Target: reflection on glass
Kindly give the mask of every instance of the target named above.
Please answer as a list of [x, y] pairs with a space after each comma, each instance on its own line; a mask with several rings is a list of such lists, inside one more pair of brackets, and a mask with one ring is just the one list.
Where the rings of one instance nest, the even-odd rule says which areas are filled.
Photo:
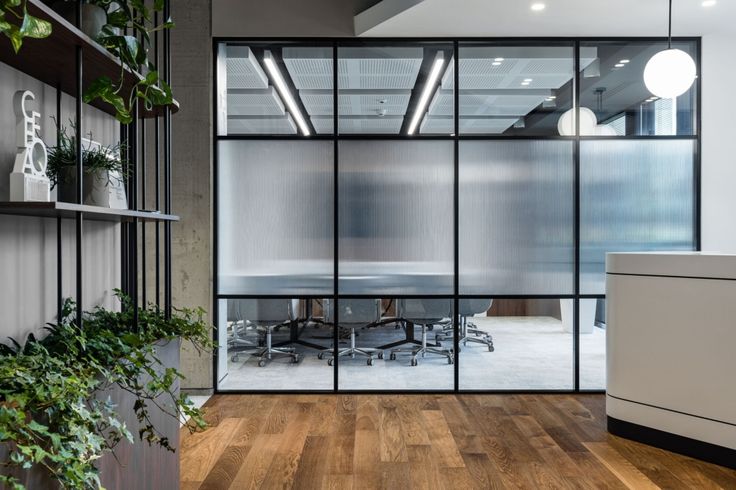
[[484, 310], [472, 304], [463, 309], [461, 298], [460, 319], [466, 326], [466, 337], [484, 337], [492, 339], [493, 351], [488, 350], [487, 345], [472, 342], [462, 345], [459, 355], [459, 388], [466, 390], [540, 390], [573, 389], [573, 342], [572, 299], [500, 299], [486, 300], [488, 308]]
[[579, 345], [580, 359], [579, 379], [580, 389], [587, 390], [602, 390], [606, 388], [606, 338], [605, 299], [581, 299], [579, 308], [580, 320], [580, 341]]
[[333, 286], [333, 194], [334, 188], [333, 143], [328, 141], [220, 141], [218, 148], [218, 228], [219, 294], [331, 294]]
[[[646, 87], [643, 80], [644, 67], [652, 56], [667, 47], [666, 42], [634, 41], [609, 41], [581, 43], [581, 53], [591, 49], [595, 54], [595, 61], [581, 72], [581, 106], [592, 110], [596, 116], [598, 127], [586, 135], [612, 136], [635, 135], [693, 135], [695, 131], [696, 83], [682, 96], [672, 99], [659, 99], [651, 94]], [[685, 51], [697, 61], [696, 42], [674, 41], [672, 47]]]
[[274, 44], [259, 45], [221, 44], [218, 49], [218, 122], [219, 134], [272, 134], [283, 135], [332, 134], [333, 95], [332, 47], [310, 47]]
[[[426, 298], [396, 299], [386, 298], [364, 299], [342, 299], [338, 300], [337, 319], [340, 335], [338, 370], [339, 388], [345, 390], [452, 390], [454, 386], [454, 355], [452, 339], [452, 299]], [[436, 337], [444, 338], [444, 342], [437, 342]]]
[[[572, 107], [574, 75], [573, 45], [541, 46], [478, 45], [469, 44], [459, 47], [459, 86], [460, 90], [459, 125], [460, 134], [501, 134], [556, 135], [558, 120], [564, 112]], [[595, 58], [593, 50], [582, 50], [581, 55], [581, 69], [590, 65]]]
[[[338, 51], [338, 96], [339, 134], [417, 134], [451, 134], [454, 128], [452, 88], [445, 90], [445, 80], [452, 64], [452, 44], [431, 44], [415, 45], [403, 46], [370, 46], [340, 47]], [[434, 115], [441, 116], [439, 120], [434, 119]]]
[[605, 253], [619, 251], [674, 250], [692, 250], [694, 246], [694, 202], [693, 159], [695, 142], [690, 140], [630, 141], [582, 141], [580, 149], [580, 271], [580, 286], [582, 294], [605, 294]]
[[518, 140], [514, 141], [464, 141], [460, 142], [459, 226], [460, 294], [572, 294], [574, 257], [573, 238], [573, 172], [572, 141], [539, 141]]
[[453, 294], [453, 145], [451, 141], [340, 141], [340, 148], [338, 209], [340, 294]]
[[333, 371], [318, 359], [318, 354], [331, 345], [333, 336], [332, 326], [322, 321], [322, 306], [320, 300], [286, 299], [234, 299], [220, 300], [218, 338], [219, 351], [218, 364], [218, 389], [223, 390], [328, 390], [333, 388]]

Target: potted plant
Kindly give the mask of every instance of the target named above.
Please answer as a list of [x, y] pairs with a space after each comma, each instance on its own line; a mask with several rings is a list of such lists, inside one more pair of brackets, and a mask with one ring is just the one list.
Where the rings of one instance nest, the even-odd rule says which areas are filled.
[[[98, 206], [107, 207], [128, 208], [124, 196], [123, 185], [128, 175], [128, 167], [122, 158], [121, 151], [125, 147], [122, 143], [112, 146], [104, 146], [92, 141], [92, 133], [89, 133], [89, 139], [82, 139], [82, 159], [84, 176], [83, 181], [83, 203]], [[48, 157], [47, 174], [51, 182], [52, 188], [57, 188], [57, 200], [67, 202], [77, 202], [76, 189], [76, 159], [77, 155], [76, 136], [67, 134], [66, 128], [62, 127], [58, 132], [57, 146], [48, 149]], [[122, 192], [124, 198], [111, 201], [110, 195], [116, 192]]]
[[[173, 96], [170, 86], [160, 76], [156, 68], [149, 59], [148, 54], [151, 44], [151, 34], [157, 31], [173, 28], [174, 24], [170, 18], [165, 18], [158, 26], [153, 23], [152, 13], [162, 11], [164, 7], [163, 0], [155, 0], [151, 8], [142, 0], [89, 0], [89, 2], [104, 9], [107, 16], [107, 22], [97, 39], [99, 43], [120, 60], [123, 68], [118, 79], [114, 80], [109, 77], [100, 77], [89, 86], [84, 95], [84, 100], [87, 104], [96, 99], [100, 99], [112, 105], [116, 111], [116, 116], [119, 121], [126, 124], [132, 121], [133, 104], [142, 103], [144, 109], [150, 111], [156, 106], [166, 106], [173, 103]], [[125, 70], [132, 72], [138, 80], [131, 86], [125, 86]]]
[[115, 389], [127, 398], [125, 404], [135, 412], [138, 439], [169, 451], [175, 450], [167, 436], [153, 421], [153, 411], [174, 417], [174, 431], [179, 432], [179, 419], [186, 418], [189, 431], [201, 430], [206, 426], [200, 411], [186, 397], [178, 394], [178, 384], [183, 377], [176, 367], [168, 364], [160, 354], [171, 341], [177, 353], [179, 340], [189, 340], [199, 349], [211, 350], [214, 346], [210, 336], [210, 326], [202, 320], [203, 310], [175, 309], [169, 318], [158, 307], [151, 305], [135, 310], [130, 299], [117, 291], [122, 306], [119, 312], [99, 308], [85, 314], [82, 328], [75, 323], [75, 306], [70, 300], [65, 303], [62, 316], [58, 323], [47, 327], [48, 334], [40, 340], [31, 335], [23, 345], [11, 338], [12, 346], [0, 344], [0, 435], [0, 485], [15, 489], [32, 488], [52, 488], [54, 479], [62, 488], [101, 488], [99, 462], [104, 455], [108, 464], [116, 464], [110, 458], [115, 447], [122, 442], [134, 443], [135, 439], [108, 394]]

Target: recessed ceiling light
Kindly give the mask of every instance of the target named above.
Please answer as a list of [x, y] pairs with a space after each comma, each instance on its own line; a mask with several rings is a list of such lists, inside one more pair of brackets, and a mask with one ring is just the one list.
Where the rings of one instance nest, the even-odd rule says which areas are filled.
[[527, 78], [522, 81], [526, 82], [531, 82], [534, 80], [531, 78]]
[[630, 62], [630, 60], [628, 59], [623, 59], [619, 61], [619, 63], [626, 64]]
[[531, 83], [529, 82], [521, 82], [521, 85], [523, 86], [527, 86]]
[[501, 64], [501, 62], [496, 61], [492, 63], [492, 66], [500, 66]]
[[552, 100], [556, 99], [556, 96], [552, 95], [553, 96], [549, 96], [548, 99]]
[[407, 132], [408, 135], [413, 135], [419, 123], [424, 116], [426, 107], [431, 95], [434, 93], [436, 83], [441, 74], [444, 63], [444, 58], [441, 50], [437, 52], [428, 78], [426, 82]]
[[531, 10], [536, 11], [541, 11], [545, 9], [546, 5], [543, 3], [533, 3], [531, 6]]
[[503, 62], [505, 59], [501, 57], [499, 57], [494, 59], [495, 62]]
[[705, 7], [709, 7], [713, 6], [717, 3], [716, 0], [705, 0], [702, 2], [702, 6]]
[[304, 136], [309, 136], [310, 132], [309, 127], [304, 118], [294, 98], [281, 73], [271, 52], [266, 49], [263, 60], [266, 67], [283, 100], [286, 104], [292, 117], [295, 119]]
[[617, 68], [620, 68], [625, 66], [625, 64], [621, 63], [620, 63], [613, 65]]

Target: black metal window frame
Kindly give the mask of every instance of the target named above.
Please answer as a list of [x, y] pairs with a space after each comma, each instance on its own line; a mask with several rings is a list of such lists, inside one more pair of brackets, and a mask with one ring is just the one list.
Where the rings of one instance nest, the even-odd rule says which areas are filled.
[[[213, 236], [212, 258], [213, 276], [213, 340], [217, 341], [219, 301], [228, 299], [295, 298], [307, 300], [321, 299], [328, 295], [291, 295], [219, 294], [218, 243], [219, 194], [218, 169], [218, 143], [227, 140], [323, 140], [333, 141], [334, 198], [333, 207], [333, 299], [336, 313], [339, 299], [374, 298], [382, 295], [338, 294], [339, 270], [338, 197], [339, 142], [349, 140], [396, 140], [400, 141], [439, 140], [453, 141], [454, 151], [453, 213], [454, 269], [453, 293], [445, 295], [384, 295], [393, 298], [432, 298], [453, 300], [453, 311], [457, 311], [460, 298], [527, 299], [568, 299], [573, 301], [573, 352], [572, 389], [535, 389], [474, 390], [460, 389], [459, 370], [462, 357], [459, 353], [457, 315], [453, 314], [454, 344], [454, 385], [452, 389], [437, 389], [351, 390], [339, 388], [338, 331], [333, 327], [334, 364], [333, 369], [333, 388], [329, 390], [256, 390], [236, 389], [220, 390], [218, 386], [218, 351], [213, 354], [213, 387], [216, 394], [451, 394], [535, 394], [604, 393], [606, 389], [584, 389], [580, 387], [580, 339], [579, 316], [581, 300], [605, 299], [605, 294], [582, 294], [580, 290], [580, 141], [662, 140], [685, 140], [694, 142], [693, 167], [693, 250], [701, 251], [701, 102], [702, 98], [701, 37], [675, 37], [672, 42], [690, 42], [695, 44], [697, 75], [695, 86], [695, 108], [694, 135], [660, 136], [639, 135], [625, 136], [580, 136], [579, 117], [575, 118], [575, 136], [539, 135], [461, 135], [459, 129], [459, 47], [464, 43], [512, 45], [516, 43], [530, 46], [553, 42], [573, 48], [573, 108], [579, 116], [581, 77], [579, 67], [581, 45], [600, 42], [641, 42], [660, 43], [667, 40], [661, 37], [516, 37], [511, 38], [459, 37], [396, 38], [380, 37], [353, 38], [285, 37], [212, 37], [212, 114]], [[573, 148], [574, 254], [573, 294], [543, 295], [464, 295], [459, 292], [459, 143], [464, 140], [564, 140], [573, 142]], [[237, 135], [219, 135], [217, 94], [218, 86], [217, 70], [218, 46], [231, 43], [244, 45], [272, 43], [332, 47], [333, 103], [333, 134], [312, 136], [255, 134]], [[424, 43], [452, 43], [454, 68], [454, 131], [452, 135], [409, 136], [405, 135], [357, 134], [339, 135], [339, 124], [338, 48], [383, 45], [399, 46]]]

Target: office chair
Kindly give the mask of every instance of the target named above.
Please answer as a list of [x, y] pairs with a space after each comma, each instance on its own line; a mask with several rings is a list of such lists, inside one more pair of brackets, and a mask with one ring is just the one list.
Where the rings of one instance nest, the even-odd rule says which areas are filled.
[[251, 300], [229, 299], [227, 302], [227, 321], [230, 327], [227, 338], [227, 345], [228, 351], [235, 351], [231, 357], [231, 362], [238, 362], [240, 353], [246, 351], [256, 349], [259, 347], [257, 342], [246, 339], [248, 329], [255, 329], [255, 326], [243, 317], [241, 310], [243, 303]]
[[[490, 334], [477, 328], [475, 324], [468, 322], [468, 317], [478, 314], [487, 312], [491, 307], [493, 303], [493, 299], [460, 299], [458, 307], [460, 342], [462, 342], [463, 346], [467, 346], [467, 342], [471, 342], [483, 344], [488, 347], [489, 353], [495, 350], [492, 337]], [[440, 341], [454, 338], [453, 326], [451, 324], [435, 335], [435, 341], [439, 343]]]
[[274, 355], [284, 355], [292, 357], [292, 362], [297, 363], [300, 358], [293, 347], [274, 347], [272, 343], [272, 333], [275, 328], [289, 324], [297, 319], [298, 300], [286, 299], [256, 299], [254, 300], [241, 300], [240, 312], [246, 321], [256, 326], [258, 330], [265, 332], [265, 346], [254, 355], [259, 359], [258, 367], [264, 367], [267, 361], [271, 361]]
[[422, 335], [421, 344], [407, 349], [397, 348], [391, 349], [390, 360], [396, 360], [396, 353], [403, 352], [412, 352], [411, 366], [417, 366], [419, 356], [423, 357], [427, 354], [441, 355], [447, 358], [448, 364], [452, 364], [454, 360], [453, 350], [444, 348], [440, 346], [427, 346], [427, 330], [436, 325], [446, 325], [452, 317], [452, 300], [448, 299], [399, 299], [397, 303], [397, 315], [405, 323], [407, 330], [415, 325], [420, 325]]
[[[355, 330], [356, 326], [370, 326], [381, 320], [381, 304], [380, 299], [341, 299], [338, 303], [339, 314], [335, 328], [343, 325], [349, 328], [350, 334], [350, 347], [338, 349], [338, 357], [349, 356], [354, 359], [358, 355], [367, 357], [367, 365], [372, 366], [374, 359], [373, 355], [377, 353], [378, 360], [383, 358], [383, 350], [374, 348], [356, 347], [356, 337]], [[328, 324], [336, 324], [334, 300], [323, 299], [324, 322]], [[334, 349], [325, 349], [317, 355], [321, 360], [325, 353], [333, 353]], [[333, 365], [334, 357], [327, 360], [329, 365]]]

